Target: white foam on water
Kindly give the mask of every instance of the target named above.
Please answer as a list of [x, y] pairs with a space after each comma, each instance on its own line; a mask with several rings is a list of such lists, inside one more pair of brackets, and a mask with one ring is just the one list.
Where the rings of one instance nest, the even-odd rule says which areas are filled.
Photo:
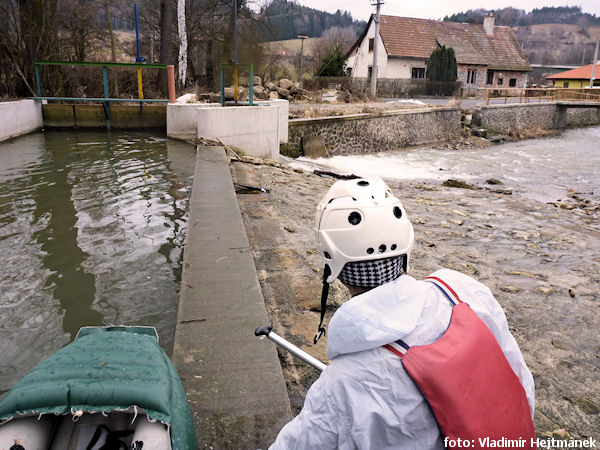
[[455, 150], [448, 149], [414, 148], [393, 152], [311, 159], [302, 157], [288, 163], [293, 167], [311, 171], [317, 169], [361, 176], [379, 176], [385, 179], [398, 180], [422, 180], [439, 181], [457, 178], [483, 187], [489, 178], [499, 179], [503, 184], [499, 188], [513, 190], [515, 194], [545, 202], [564, 199], [570, 189], [581, 193], [587, 198], [600, 198], [600, 126], [567, 131], [556, 137], [520, 141], [483, 148]]

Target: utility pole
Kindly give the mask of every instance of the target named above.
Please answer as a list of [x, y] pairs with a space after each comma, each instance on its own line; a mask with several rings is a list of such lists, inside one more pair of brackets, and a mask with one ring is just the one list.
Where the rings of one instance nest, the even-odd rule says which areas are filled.
[[297, 37], [302, 40], [301, 41], [300, 63], [299, 73], [299, 77], [298, 82], [302, 82], [303, 61], [303, 52], [304, 40], [308, 38], [308, 35], [304, 34], [298, 34]]
[[600, 41], [597, 41], [596, 44], [595, 50], [591, 76], [590, 81], [590, 87], [591, 89], [594, 85], [595, 75], [596, 66], [598, 61], [598, 57], [599, 47]]
[[371, 96], [376, 97], [377, 84], [378, 72], [377, 57], [378, 51], [378, 45], [380, 22], [380, 8], [383, 3], [383, 0], [376, 0], [376, 3], [371, 6], [376, 6], [375, 25], [375, 34], [373, 44], [373, 59], [371, 79]]

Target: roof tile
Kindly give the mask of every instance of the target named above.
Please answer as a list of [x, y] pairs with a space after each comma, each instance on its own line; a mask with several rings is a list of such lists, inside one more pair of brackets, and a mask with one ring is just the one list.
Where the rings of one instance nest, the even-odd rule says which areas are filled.
[[525, 55], [520, 48], [509, 27], [501, 26], [495, 26], [493, 36], [488, 36], [481, 25], [450, 22], [443, 22], [425, 19], [381, 15], [380, 33], [389, 57], [401, 57], [428, 58], [438, 44], [453, 47], [459, 64], [485, 65], [494, 70], [531, 71], [531, 67]]
[[[592, 70], [593, 64], [588, 64], [590, 65], [583, 66], [563, 72], [551, 75], [546, 77], [548, 79], [581, 79], [590, 80], [592, 75]], [[600, 78], [600, 60], [597, 64], [595, 74], [596, 78]]]

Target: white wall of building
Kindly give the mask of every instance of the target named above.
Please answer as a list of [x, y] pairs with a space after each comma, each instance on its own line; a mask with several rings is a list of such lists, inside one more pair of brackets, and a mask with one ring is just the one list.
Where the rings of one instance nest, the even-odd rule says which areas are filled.
[[18, 100], [20, 101], [0, 102], [0, 141], [5, 140], [43, 128], [43, 121], [41, 101], [29, 100]]
[[412, 68], [421, 68], [426, 69], [425, 60], [412, 59], [406, 58], [389, 58], [387, 65], [387, 78], [412, 78]]
[[[373, 20], [370, 25], [366, 35], [358, 48], [358, 53], [354, 53], [348, 60], [347, 65], [348, 68], [352, 69], [351, 77], [368, 77], [368, 67], [373, 65], [373, 52], [369, 50], [369, 39], [374, 38], [375, 34], [375, 24]], [[378, 78], [389, 78], [386, 74], [388, 60], [386, 50], [380, 35], [378, 38]]]

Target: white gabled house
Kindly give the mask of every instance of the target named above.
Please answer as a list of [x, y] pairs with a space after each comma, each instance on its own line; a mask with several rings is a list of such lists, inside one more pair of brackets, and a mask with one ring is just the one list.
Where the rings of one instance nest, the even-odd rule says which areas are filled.
[[[467, 88], [483, 88], [526, 87], [529, 73], [532, 69], [526, 56], [522, 51], [509, 26], [494, 26], [494, 16], [485, 17], [483, 25], [450, 22], [382, 15], [380, 19], [380, 32], [378, 38], [378, 77], [392, 79], [426, 78], [426, 67], [428, 58], [436, 47], [444, 45], [454, 49], [458, 64], [458, 80]], [[373, 63], [373, 47], [375, 36], [375, 23], [373, 14], [364, 31], [348, 53], [347, 65], [352, 77], [370, 77]]]

